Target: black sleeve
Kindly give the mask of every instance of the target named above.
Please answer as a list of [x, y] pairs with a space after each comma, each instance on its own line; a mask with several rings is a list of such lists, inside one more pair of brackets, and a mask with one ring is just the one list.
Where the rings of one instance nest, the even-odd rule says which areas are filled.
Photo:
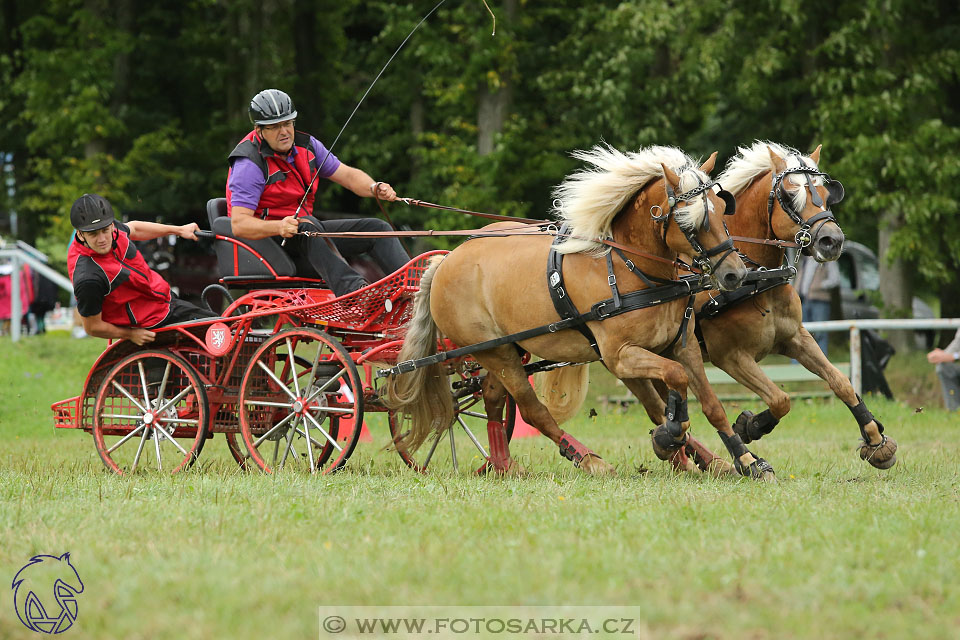
[[118, 220], [114, 222], [115, 228], [129, 235], [130, 231], [129, 227], [124, 223]]
[[100, 314], [102, 311], [103, 300], [109, 292], [109, 286], [104, 282], [99, 279], [93, 278], [89, 278], [75, 284], [74, 291], [77, 301], [77, 307], [79, 314], [83, 317], [91, 317]]

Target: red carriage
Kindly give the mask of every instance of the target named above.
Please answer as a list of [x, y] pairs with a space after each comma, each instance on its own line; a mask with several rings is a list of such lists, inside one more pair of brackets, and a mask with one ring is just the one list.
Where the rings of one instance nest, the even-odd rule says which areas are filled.
[[[207, 207], [222, 279], [203, 293], [206, 300], [214, 289], [223, 292], [228, 303], [221, 317], [162, 327], [148, 349], [126, 341], [111, 342], [92, 367], [79, 395], [53, 404], [56, 427], [81, 429], [92, 434], [101, 459], [110, 470], [123, 474], [152, 465], [165, 472], [177, 472], [193, 465], [207, 440], [223, 432], [233, 455], [240, 465], [255, 465], [267, 473], [294, 466], [326, 473], [342, 468], [357, 446], [365, 413], [388, 411], [381, 402], [375, 373], [378, 366], [395, 364], [420, 279], [435, 251], [418, 256], [401, 269], [360, 290], [338, 298], [319, 280], [296, 277], [294, 265], [272, 240], [242, 241], [232, 236], [224, 199], [213, 199]], [[471, 449], [470, 457], [486, 458], [485, 429], [471, 429], [468, 420], [486, 424], [480, 397], [481, 367], [467, 357], [448, 364], [457, 403], [456, 420], [463, 430], [459, 446]], [[396, 449], [408, 465], [424, 470], [438, 452], [439, 438], [417, 461], [400, 446]], [[403, 435], [403, 421], [390, 413], [388, 422], [394, 443]], [[458, 467], [457, 442], [449, 429], [450, 449], [442, 454]], [[232, 301], [228, 287], [248, 291]], [[511, 405], [507, 430], [511, 433], [514, 411]]]

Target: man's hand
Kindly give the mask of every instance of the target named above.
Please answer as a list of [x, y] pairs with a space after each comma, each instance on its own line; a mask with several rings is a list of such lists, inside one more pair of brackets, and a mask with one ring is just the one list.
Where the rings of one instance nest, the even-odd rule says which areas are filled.
[[382, 200], [391, 201], [397, 200], [397, 194], [390, 184], [382, 182], [371, 184], [371, 191], [374, 196]]
[[280, 221], [281, 225], [280, 226], [279, 235], [285, 238], [290, 238], [297, 234], [299, 225], [297, 218], [293, 216], [287, 216]]
[[198, 231], [199, 227], [197, 223], [190, 223], [179, 227], [178, 227], [176, 235], [182, 238], [197, 241], [196, 231]]
[[149, 330], [141, 328], [132, 328], [130, 331], [129, 340], [140, 346], [153, 342], [156, 334]]
[[944, 350], [937, 348], [927, 354], [927, 359], [929, 363], [934, 364], [953, 362], [954, 358], [953, 354]]

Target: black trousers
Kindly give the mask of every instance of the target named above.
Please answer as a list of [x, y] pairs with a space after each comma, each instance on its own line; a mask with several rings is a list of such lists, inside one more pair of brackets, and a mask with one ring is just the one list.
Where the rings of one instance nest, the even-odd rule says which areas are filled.
[[218, 314], [203, 308], [199, 307], [172, 294], [171, 295], [170, 310], [165, 318], [159, 323], [149, 328], [151, 329], [194, 320], [199, 320], [218, 316]]
[[[296, 236], [287, 240], [284, 250], [294, 261], [301, 275], [305, 275], [304, 267], [311, 269], [321, 276], [337, 296], [352, 292], [369, 284], [343, 259], [365, 253], [369, 255], [386, 274], [393, 273], [410, 260], [398, 238], [394, 237], [360, 238], [319, 238]], [[311, 216], [301, 218], [299, 231], [352, 232], [388, 232], [393, 230], [389, 224], [376, 218], [365, 218], [321, 221]], [[332, 251], [328, 242], [332, 242], [338, 252]]]

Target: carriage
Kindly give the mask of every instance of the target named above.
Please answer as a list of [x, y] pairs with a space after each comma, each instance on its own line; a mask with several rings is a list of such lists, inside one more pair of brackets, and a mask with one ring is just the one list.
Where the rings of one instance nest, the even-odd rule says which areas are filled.
[[[431, 256], [445, 252], [431, 251], [411, 259], [403, 268], [358, 291], [336, 298], [320, 279], [298, 277], [291, 259], [271, 240], [240, 240], [232, 235], [224, 198], [209, 200], [207, 208], [211, 229], [198, 235], [213, 238], [221, 278], [203, 292], [205, 303], [221, 294], [222, 316], [157, 328], [155, 342], [144, 348], [127, 341], [112, 341], [93, 365], [79, 395], [52, 404], [55, 426], [89, 431], [105, 467], [121, 475], [149, 465], [171, 474], [192, 466], [213, 434], [222, 433], [237, 464], [272, 473], [288, 467], [326, 473], [342, 468], [358, 444], [366, 412], [387, 412], [392, 442], [401, 443], [404, 419], [388, 411], [380, 399], [376, 370], [395, 364], [414, 295]], [[442, 457], [458, 469], [462, 460], [480, 458], [478, 472], [486, 467], [485, 432], [470, 423], [485, 424], [486, 416], [477, 409], [483, 372], [477, 363], [468, 357], [452, 359], [447, 366], [455, 396], [459, 438], [449, 431], [449, 451], [436, 440], [431, 449], [416, 457], [400, 444], [393, 445], [406, 464], [422, 471]], [[510, 407], [507, 431], [512, 434], [514, 412]], [[229, 290], [245, 291], [234, 300]]]

